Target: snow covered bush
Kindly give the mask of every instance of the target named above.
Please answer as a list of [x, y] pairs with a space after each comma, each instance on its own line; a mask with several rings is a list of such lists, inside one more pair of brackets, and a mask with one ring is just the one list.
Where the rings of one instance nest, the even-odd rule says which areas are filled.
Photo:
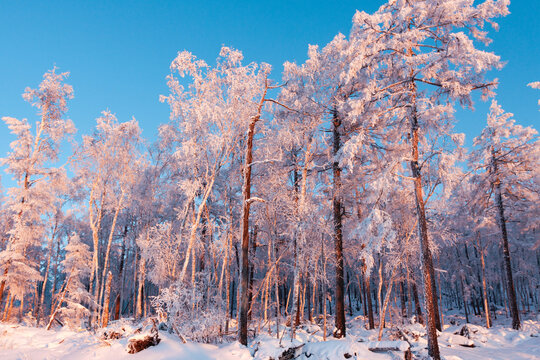
[[212, 343], [220, 340], [222, 333], [222, 327], [226, 319], [226, 308], [224, 302], [219, 295], [216, 286], [209, 279], [209, 274], [203, 273], [196, 276], [195, 282], [190, 283], [188, 282], [178, 281], [169, 287], [161, 291], [160, 294], [152, 299], [152, 304], [161, 319], [166, 321], [169, 328], [181, 337], [193, 341]]

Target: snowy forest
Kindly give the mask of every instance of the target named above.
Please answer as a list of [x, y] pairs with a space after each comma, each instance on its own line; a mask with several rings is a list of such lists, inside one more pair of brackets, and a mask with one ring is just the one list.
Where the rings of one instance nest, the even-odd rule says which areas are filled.
[[[509, 0], [390, 0], [372, 14], [357, 10], [348, 35], [337, 34], [327, 45], [306, 45], [308, 56], [304, 63], [287, 62], [279, 74], [267, 63], [244, 62], [242, 51], [226, 46], [215, 50], [217, 59], [203, 59], [185, 49], [172, 60], [166, 81], [169, 91], [158, 98], [170, 111], [170, 119], [161, 119], [157, 140], [144, 139], [136, 119], [118, 119], [111, 108], [96, 119], [93, 132], [76, 136], [75, 123], [66, 114], [76, 91], [70, 84], [69, 72], [53, 67], [21, 94], [37, 116], [25, 120], [2, 108], [3, 131], [11, 132], [10, 152], [2, 155], [3, 179], [12, 181], [0, 193], [0, 338], [14, 336], [21, 327], [41, 334], [66, 331], [93, 335], [112, 347], [140, 324], [156, 344], [157, 334], [183, 346], [208, 343], [222, 350], [234, 343], [240, 358], [278, 359], [309, 358], [388, 358], [477, 359], [466, 351], [481, 351], [480, 334], [489, 340], [491, 326], [531, 340], [531, 360], [540, 349], [540, 142], [536, 128], [522, 125], [497, 97], [497, 71], [504, 72], [504, 59], [490, 51], [489, 33], [498, 29], [497, 20], [509, 14]], [[466, 147], [465, 135], [454, 130], [459, 114], [472, 110], [476, 101], [490, 102], [489, 113], [474, 113], [483, 128]], [[527, 86], [540, 90], [540, 82], [532, 78]], [[540, 111], [540, 100], [529, 107]], [[140, 353], [160, 350], [160, 344]]]

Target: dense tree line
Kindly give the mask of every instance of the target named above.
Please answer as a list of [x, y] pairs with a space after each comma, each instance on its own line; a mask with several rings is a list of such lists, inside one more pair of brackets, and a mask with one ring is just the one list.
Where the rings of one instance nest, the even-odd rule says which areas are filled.
[[[286, 326], [294, 338], [296, 326], [320, 320], [325, 337], [331, 328], [326, 315], [335, 320], [334, 337], [346, 336], [346, 313], [365, 315], [367, 328], [380, 328], [411, 319], [427, 326], [430, 356], [439, 358], [436, 329], [441, 329], [446, 312], [460, 308], [466, 315], [483, 315], [488, 328], [499, 310], [505, 308], [517, 330], [523, 312], [537, 312], [540, 306], [538, 276], [540, 261], [538, 230], [539, 219], [540, 145], [536, 129], [520, 126], [493, 100], [485, 129], [475, 138], [472, 149], [464, 148], [464, 135], [453, 131], [455, 104], [470, 108], [475, 91], [485, 98], [494, 97], [497, 81], [485, 78], [489, 70], [502, 68], [500, 57], [481, 48], [490, 43], [485, 26], [497, 27], [494, 19], [508, 14], [508, 1], [423, 1], [393, 0], [373, 14], [356, 12], [349, 37], [339, 34], [326, 47], [310, 46], [305, 64], [286, 63], [279, 82], [268, 64], [244, 63], [242, 52], [223, 46], [214, 67], [184, 50], [173, 60], [167, 80], [170, 92], [160, 98], [171, 107], [170, 120], [160, 126], [158, 139], [150, 146], [142, 139], [137, 121], [121, 122], [108, 110], [97, 119], [94, 133], [74, 141], [75, 124], [65, 117], [74, 90], [66, 82], [68, 73], [47, 72], [38, 88], [25, 90], [24, 98], [39, 111], [36, 123], [4, 116], [4, 121], [14, 136], [10, 152], [2, 161], [16, 185], [8, 189], [2, 200], [0, 252], [0, 313], [4, 321], [28, 321], [36, 324], [104, 327], [112, 319], [157, 315], [182, 337], [210, 341], [235, 333], [244, 345], [255, 332], [267, 331], [278, 336]], [[72, 154], [60, 154], [64, 141], [71, 143]]]

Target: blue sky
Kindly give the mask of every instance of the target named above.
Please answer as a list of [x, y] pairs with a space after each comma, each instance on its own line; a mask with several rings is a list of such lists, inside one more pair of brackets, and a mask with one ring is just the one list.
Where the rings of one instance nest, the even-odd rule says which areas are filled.
[[[302, 1], [298, 0], [280, 1], [48, 1], [0, 0], [0, 115], [36, 120], [35, 109], [23, 101], [21, 95], [26, 86], [37, 87], [43, 73], [54, 66], [71, 73], [68, 83], [74, 87], [75, 97], [70, 103], [68, 115], [81, 133], [90, 133], [101, 110], [110, 109], [122, 122], [136, 117], [147, 139], [154, 139], [158, 125], [168, 120], [168, 105], [159, 103], [158, 96], [167, 93], [165, 77], [169, 72], [169, 65], [178, 51], [188, 50], [211, 63], [216, 58], [221, 46], [226, 45], [242, 50], [247, 61], [268, 62], [274, 66], [273, 78], [279, 80], [283, 62], [288, 60], [300, 63], [305, 60], [308, 44], [324, 45], [339, 32], [348, 34], [355, 9], [373, 12], [385, 1], [380, 0]], [[505, 68], [496, 74], [501, 83], [497, 98], [505, 110], [513, 112], [518, 123], [540, 127], [540, 114], [537, 103], [540, 91], [526, 87], [527, 83], [540, 80], [540, 2], [536, 0], [514, 0], [510, 7], [511, 15], [500, 20], [500, 32], [491, 34], [494, 41], [490, 48], [508, 62]], [[458, 111], [458, 130], [466, 133], [469, 140], [484, 127], [488, 104], [477, 103], [475, 112]], [[5, 156], [13, 139], [5, 125], [0, 123], [0, 157]]]

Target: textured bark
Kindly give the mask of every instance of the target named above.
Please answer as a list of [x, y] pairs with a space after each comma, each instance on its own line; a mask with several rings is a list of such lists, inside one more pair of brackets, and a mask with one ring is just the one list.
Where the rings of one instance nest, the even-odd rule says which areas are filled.
[[486, 322], [486, 327], [489, 328], [491, 327], [491, 321], [489, 305], [487, 293], [487, 288], [485, 272], [484, 251], [481, 245], [480, 241], [480, 237], [477, 232], [477, 242], [478, 250], [480, 254], [481, 266], [482, 286], [484, 306]]
[[[0, 282], [0, 304], [2, 303], [5, 289], [6, 281], [4, 280]], [[10, 265], [6, 265], [5, 269], [4, 267], [3, 276], [5, 277], [8, 273], [8, 266]], [[9, 302], [9, 298], [7, 301]]]
[[143, 350], [151, 346], [155, 346], [159, 344], [161, 339], [159, 337], [157, 322], [155, 319], [151, 319], [152, 321], [152, 325], [149, 332], [146, 333], [144, 337], [137, 335], [133, 337], [128, 340], [127, 350], [129, 354], [134, 354]]
[[349, 314], [352, 318], [353, 314], [353, 308], [351, 296], [351, 288], [350, 275], [348, 270], [347, 272], [347, 290], [348, 300], [349, 310]]
[[249, 124], [246, 149], [243, 172], [244, 175], [242, 191], [242, 209], [241, 232], [241, 267], [240, 290], [239, 334], [239, 339], [240, 343], [247, 346], [248, 318], [249, 297], [248, 293], [249, 269], [249, 215], [251, 192], [251, 164], [253, 159], [252, 155], [253, 141], [255, 129], [255, 124], [258, 119], [252, 118]]
[[309, 275], [309, 273], [306, 273], [306, 295], [307, 303], [308, 319], [309, 323], [313, 323], [312, 303], [312, 299], [311, 283]]
[[378, 341], [381, 341], [382, 337], [385, 320], [386, 310], [387, 310], [391, 295], [395, 274], [397, 268], [394, 268], [388, 282], [384, 302], [380, 310], [380, 319], [379, 326]]
[[[187, 271], [190, 259], [190, 255], [194, 250], [193, 246], [195, 242], [198, 228], [204, 211], [207, 200], [211, 193], [215, 180], [217, 174], [217, 170], [215, 167], [213, 170], [213, 174], [210, 179], [210, 181], [206, 187], [201, 202], [198, 207], [196, 214], [193, 213], [194, 217], [192, 223], [190, 232], [190, 236], [186, 252], [186, 256], [180, 275], [180, 279], [183, 280]], [[192, 271], [194, 268], [192, 266]]]
[[[326, 341], [327, 327], [327, 291], [326, 282], [322, 280], [322, 287], [323, 309], [323, 340]], [[324, 240], [321, 236], [321, 258], [323, 270], [323, 278], [326, 278], [326, 260], [324, 250]]]
[[368, 318], [369, 329], [374, 329], [374, 316], [373, 312], [372, 299], [370, 285], [370, 278], [369, 276], [365, 276], [365, 270], [364, 273], [364, 282], [365, 292], [367, 300]]
[[[508, 238], [503, 202], [502, 198], [501, 183], [498, 177], [495, 182], [495, 198], [498, 211], [498, 222], [501, 233], [503, 249], [503, 254], [506, 273], [507, 289], [509, 300], [509, 305], [512, 318], [512, 327], [516, 330], [520, 328], [520, 321], [516, 295], [513, 279]], [[497, 173], [497, 163], [495, 159], [495, 154], [493, 154], [493, 170], [496, 175]]]
[[404, 280], [400, 281], [400, 294], [401, 310], [401, 314], [402, 318], [406, 318], [407, 316], [406, 299], [406, 295], [405, 291]]
[[410, 117], [410, 131], [412, 151], [412, 157], [410, 164], [414, 187], [417, 219], [418, 221], [418, 233], [420, 240], [422, 270], [424, 286], [424, 296], [427, 320], [426, 328], [428, 337], [428, 354], [435, 360], [439, 360], [440, 356], [437, 335], [437, 329], [440, 329], [440, 323], [438, 311], [438, 303], [434, 272], [433, 260], [429, 243], [428, 236], [423, 194], [421, 170], [419, 163], [419, 125], [417, 116], [416, 101], [416, 86], [412, 80], [410, 87], [412, 95], [411, 104], [412, 107]]
[[[89, 206], [89, 222], [92, 232], [93, 247], [92, 270], [90, 276], [90, 291], [92, 291], [92, 286], [94, 286], [94, 297], [97, 301], [98, 295], [99, 287], [99, 232], [101, 225], [103, 211], [102, 206], [96, 208], [97, 212], [96, 217], [94, 217], [94, 207], [96, 207], [95, 188], [97, 185], [95, 182], [90, 193]], [[101, 195], [101, 203], [102, 205], [106, 194], [105, 190]]]
[[104, 299], [104, 306], [102, 316], [102, 327], [106, 327], [108, 325], [109, 317], [109, 306], [110, 298], [111, 286], [112, 278], [112, 274], [109, 270], [106, 281], [106, 285]]
[[340, 136], [340, 132], [339, 128], [341, 123], [336, 110], [334, 108], [333, 115], [333, 163], [332, 167], [333, 171], [333, 213], [334, 235], [334, 242], [336, 261], [336, 281], [335, 285], [336, 307], [335, 325], [336, 329], [334, 336], [337, 338], [346, 337], [345, 317], [344, 294], [344, 270], [343, 251], [342, 228], [342, 212], [341, 189], [341, 170], [337, 156], [341, 146]]
[[[251, 312], [252, 307], [254, 292], [254, 266], [253, 263], [250, 267], [249, 277], [248, 302], [248, 309], [250, 309], [248, 312], [248, 320], [251, 321], [252, 317], [252, 310]], [[257, 226], [255, 226], [252, 234], [251, 245], [251, 252], [250, 257], [254, 259], [256, 255], [257, 241]]]
[[4, 322], [9, 320], [9, 315], [11, 311], [12, 304], [14, 299], [14, 297], [8, 289], [8, 295], [6, 303], [4, 309], [4, 311], [2, 319]]
[[465, 291], [463, 279], [463, 275], [460, 270], [460, 281], [462, 292], [462, 297], [464, 308], [466, 323], [469, 323], [468, 309], [465, 297]]
[[[64, 289], [60, 298], [51, 314], [50, 319], [46, 328], [46, 330], [49, 330], [52, 325], [53, 322], [64, 300], [72, 277], [71, 273], [66, 282]], [[8, 318], [9, 320], [9, 315]]]
[[414, 139], [414, 146], [415, 160], [411, 161], [411, 169], [414, 177], [416, 208], [419, 221], [418, 223], [422, 257], [422, 270], [423, 276], [425, 305], [427, 317], [428, 349], [429, 355], [436, 359], [440, 359], [436, 330], [440, 325], [438, 318], [438, 308], [433, 264], [431, 252], [428, 239], [427, 228], [427, 222], [425, 216], [420, 170], [418, 164], [418, 127], [414, 125], [412, 131]]
[[[58, 226], [58, 221], [56, 221], [53, 230], [52, 234], [49, 240], [47, 258], [47, 263], [42, 285], [40, 296], [37, 305], [35, 313], [37, 320], [37, 325], [39, 326], [43, 313], [43, 309], [46, 290], [49, 274], [50, 266], [52, 255], [54, 240]], [[0, 304], [1, 302], [1, 296], [0, 298]]]
[[100, 290], [99, 301], [98, 303], [101, 303], [103, 298], [106, 284], [106, 277], [109, 271], [108, 271], [110, 255], [111, 247], [113, 238], [119, 213], [122, 207], [125, 191], [126, 190], [122, 189], [121, 194], [116, 207], [115, 210], [111, 227], [109, 234], [105, 256], [101, 281], [102, 287]]
[[[298, 236], [296, 232], [293, 236], [293, 256], [294, 260], [293, 279], [293, 303], [290, 322], [291, 324], [291, 330], [290, 335], [293, 340], [295, 338], [295, 334], [296, 328], [300, 322], [300, 300], [299, 302], [300, 294], [300, 276], [299, 269], [298, 246]], [[293, 172], [293, 186], [295, 191], [295, 195], [296, 211], [298, 215], [298, 199], [299, 195], [298, 182], [298, 173], [296, 167]], [[296, 155], [294, 158], [296, 163]]]
[[140, 319], [142, 317], [144, 308], [143, 310], [144, 303], [143, 299], [145, 276], [146, 278], [145, 270], [146, 272], [145, 265], [145, 259], [141, 258], [140, 268], [139, 273], [139, 281], [137, 293], [136, 307], [135, 312], [135, 317], [136, 319]]
[[249, 121], [246, 142], [243, 171], [242, 200], [241, 233], [241, 248], [240, 287], [239, 292], [240, 300], [239, 323], [239, 330], [238, 339], [240, 343], [247, 346], [248, 318], [248, 310], [249, 306], [248, 302], [249, 259], [249, 215], [251, 200], [251, 179], [253, 156], [253, 141], [255, 133], [255, 126], [261, 117], [264, 104], [267, 101], [266, 96], [269, 86], [267, 77], [265, 79], [265, 87], [260, 99], [256, 113]]
[[125, 264], [126, 252], [126, 239], [129, 226], [125, 225], [122, 240], [122, 245], [121, 252], [120, 261], [117, 280], [119, 284], [118, 293], [115, 300], [114, 320], [118, 320], [120, 318], [123, 299], [124, 287]]

